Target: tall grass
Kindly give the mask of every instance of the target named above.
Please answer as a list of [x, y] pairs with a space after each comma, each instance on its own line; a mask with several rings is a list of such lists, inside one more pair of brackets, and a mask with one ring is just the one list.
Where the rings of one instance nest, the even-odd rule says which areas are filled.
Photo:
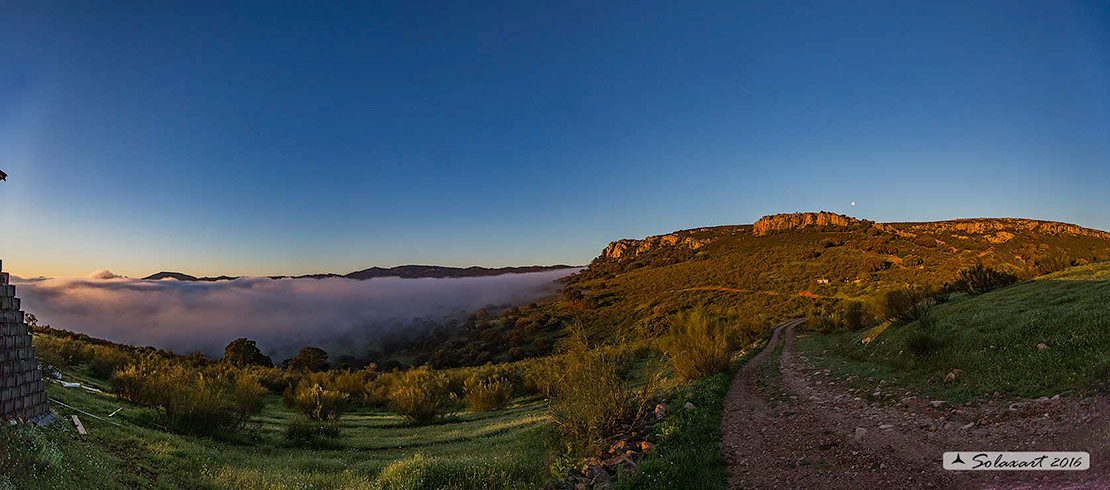
[[471, 410], [480, 412], [495, 410], [505, 407], [512, 398], [512, 384], [506, 379], [497, 375], [486, 377], [475, 374], [467, 379], [464, 386], [466, 401]]
[[416, 422], [427, 422], [443, 414], [455, 400], [449, 389], [449, 381], [448, 377], [425, 366], [407, 371], [399, 376], [389, 392], [388, 399], [391, 407], [399, 413]]
[[684, 380], [693, 380], [723, 371], [727, 366], [735, 349], [752, 341], [758, 333], [758, 326], [734, 310], [718, 312], [700, 306], [677, 314], [673, 317], [668, 333], [660, 339], [660, 346], [670, 361], [676, 373]]

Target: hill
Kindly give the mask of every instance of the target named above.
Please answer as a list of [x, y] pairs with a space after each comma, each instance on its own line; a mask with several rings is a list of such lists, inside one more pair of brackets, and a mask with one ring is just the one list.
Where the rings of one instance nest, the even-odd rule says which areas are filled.
[[580, 320], [598, 331], [607, 330], [616, 337], [655, 335], [664, 327], [668, 315], [695, 303], [725, 305], [775, 319], [798, 314], [820, 304], [847, 298], [867, 298], [890, 287], [904, 284], [937, 285], [953, 281], [960, 269], [979, 263], [1025, 278], [1110, 258], [1110, 233], [1057, 222], [1007, 218], [961, 219], [935, 222], [879, 223], [826, 212], [767, 215], [751, 225], [722, 226], [692, 229], [637, 240], [627, 239], [611, 242], [586, 269], [568, 278], [563, 305], [575, 311]]
[[561, 297], [501, 312], [499, 316], [475, 317], [450, 328], [441, 328], [413, 341], [393, 343], [380, 354], [403, 365], [429, 363], [437, 368], [505, 361], [549, 354], [570, 325], [583, 325], [597, 341], [616, 343], [631, 339], [652, 338], [666, 331], [673, 314], [698, 304], [735, 310], [753, 322], [768, 325], [846, 300], [870, 301], [877, 294], [899, 285], [940, 285], [953, 282], [961, 269], [980, 263], [1025, 278], [1110, 258], [1110, 233], [1065, 223], [1009, 218], [962, 219], [934, 222], [881, 223], [825, 212], [769, 215], [752, 224], [698, 228], [638, 239], [612, 241], [585, 269], [566, 278]]
[[178, 272], [166, 271], [162, 271], [143, 278], [143, 280], [155, 280], [172, 279], [180, 281], [199, 281], [208, 282], [237, 279], [237, 277], [228, 276], [208, 277], [198, 277]]
[[535, 266], [490, 268], [475, 266], [463, 268], [439, 266], [415, 265], [407, 265], [388, 268], [374, 267], [350, 273], [343, 276], [352, 279], [364, 280], [379, 277], [421, 278], [445, 278], [484, 277], [501, 275], [540, 272], [571, 268], [569, 265]]
[[[929, 320], [934, 324], [930, 333], [939, 343], [936, 352], [925, 355], [915, 354], [910, 344], [921, 328], [920, 321], [883, 330], [852, 332], [809, 338], [799, 344], [809, 352], [831, 352], [834, 361], [839, 359], [842, 366], [883, 371], [909, 384], [922, 386], [935, 397], [948, 400], [965, 400], [998, 392], [1010, 396], [1038, 397], [1055, 395], [1065, 391], [1097, 388], [1110, 379], [1110, 332], [1105, 321], [1110, 317], [1110, 263], [1105, 262], [1071, 268], [975, 296], [960, 295], [932, 309]], [[950, 382], [943, 381], [955, 369], [961, 370]]]
[[[389, 268], [373, 267], [353, 272], [343, 275], [331, 273], [322, 273], [297, 276], [267, 276], [273, 279], [296, 278], [304, 278], [319, 279], [335, 277], [363, 280], [381, 277], [419, 278], [445, 278], [486, 277], [507, 274], [516, 274], [547, 271], [572, 268], [568, 265], [532, 266], [490, 268], [474, 266], [464, 268], [441, 266], [417, 265], [404, 265]], [[198, 277], [178, 272], [163, 271], [141, 278], [145, 280], [152, 280], [173, 279], [181, 281], [217, 281], [238, 279], [238, 276]]]

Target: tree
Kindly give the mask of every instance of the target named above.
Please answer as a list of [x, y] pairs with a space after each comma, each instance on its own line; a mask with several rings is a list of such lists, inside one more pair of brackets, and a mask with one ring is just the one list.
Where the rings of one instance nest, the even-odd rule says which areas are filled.
[[298, 371], [302, 370], [309, 371], [324, 371], [328, 369], [328, 356], [324, 350], [314, 347], [303, 347], [295, 357], [290, 360], [288, 366], [290, 371]]
[[243, 367], [255, 365], [269, 367], [273, 365], [271, 359], [262, 353], [256, 345], [255, 341], [244, 338], [238, 338], [227, 345], [222, 361], [223, 360], [237, 367]]

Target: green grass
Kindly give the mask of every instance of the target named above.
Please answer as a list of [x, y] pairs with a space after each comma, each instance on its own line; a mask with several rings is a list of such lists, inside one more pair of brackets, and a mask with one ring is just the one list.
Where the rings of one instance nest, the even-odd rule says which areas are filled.
[[[638, 472], [632, 476], [619, 478], [616, 489], [722, 489], [726, 487], [727, 473], [720, 447], [720, 428], [723, 405], [733, 374], [765, 345], [766, 337], [757, 348], [751, 349], [741, 357], [732, 361], [727, 371], [699, 379], [679, 387], [667, 397], [668, 414], [666, 419], [654, 429], [654, 434], [658, 442], [655, 451], [648, 454], [638, 467]], [[695, 406], [691, 409], [684, 408], [687, 402]]]
[[[799, 349], [842, 375], [851, 374], [885, 379], [922, 388], [934, 397], [955, 401], [964, 401], [997, 391], [1011, 397], [1049, 396], [1067, 391], [1097, 388], [1110, 377], [1110, 263], [1104, 262], [1070, 269], [976, 296], [960, 296], [933, 309], [932, 316], [936, 319], [935, 335], [943, 341], [943, 348], [930, 356], [917, 356], [908, 349], [907, 340], [918, 325], [914, 323], [887, 329], [867, 345], [860, 342], [867, 332], [858, 332], [810, 336], [797, 342]], [[964, 371], [955, 381], [944, 383], [944, 376], [956, 368]], [[1043, 350], [1036, 348], [1041, 342], [1050, 348]]]
[[[394, 488], [536, 488], [547, 478], [554, 433], [542, 400], [518, 400], [506, 410], [484, 413], [463, 412], [434, 425], [414, 426], [394, 413], [363, 410], [345, 415], [341, 420], [341, 436], [318, 447], [292, 447], [283, 440], [283, 429], [296, 415], [271, 394], [264, 411], [240, 434], [229, 438], [215, 439], [178, 435], [158, 429], [153, 412], [104, 395], [52, 384], [47, 388], [50, 398], [103, 417], [118, 407], [125, 408], [113, 418], [123, 425], [119, 427], [79, 414], [90, 435], [79, 438], [68, 420], [62, 420], [45, 429], [6, 429], [9, 440], [32, 441], [37, 449], [30, 451], [36, 465], [29, 471], [35, 475], [8, 482], [0, 478], [0, 488], [204, 488], [293, 489]], [[64, 372], [64, 378], [97, 383], [79, 370]], [[55, 415], [68, 418], [74, 411], [54, 405]]]

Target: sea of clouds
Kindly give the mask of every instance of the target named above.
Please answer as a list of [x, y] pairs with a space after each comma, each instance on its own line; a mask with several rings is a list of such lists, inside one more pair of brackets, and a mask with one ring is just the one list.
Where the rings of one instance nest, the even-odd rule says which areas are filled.
[[239, 337], [251, 338], [277, 361], [290, 356], [299, 347], [309, 345], [329, 346], [331, 354], [356, 354], [377, 337], [404, 330], [409, 325], [459, 318], [489, 305], [519, 305], [545, 297], [559, 289], [556, 280], [580, 269], [562, 270], [472, 278], [378, 278], [362, 281], [343, 278], [309, 279], [278, 279], [246, 277], [228, 281], [194, 282], [131, 279], [100, 270], [86, 278], [11, 279], [22, 299], [24, 310], [39, 317], [39, 323], [128, 344], [162, 348], [181, 353], [199, 351], [218, 357], [228, 342]]

